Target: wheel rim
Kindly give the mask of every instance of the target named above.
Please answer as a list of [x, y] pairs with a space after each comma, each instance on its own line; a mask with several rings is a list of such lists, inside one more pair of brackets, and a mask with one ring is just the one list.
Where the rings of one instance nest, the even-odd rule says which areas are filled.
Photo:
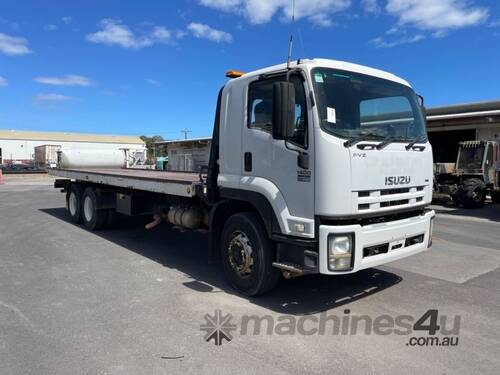
[[69, 197], [68, 204], [68, 208], [71, 215], [72, 216], [76, 216], [77, 210], [78, 200], [76, 194], [73, 192], [71, 192]]
[[252, 272], [254, 263], [253, 256], [253, 252], [252, 245], [248, 238], [246, 234], [240, 231], [237, 231], [232, 234], [227, 250], [227, 254], [232, 270], [241, 277], [244, 278], [248, 277]]
[[84, 200], [84, 216], [87, 222], [89, 222], [92, 220], [94, 213], [94, 208], [92, 200], [90, 197], [86, 196]]

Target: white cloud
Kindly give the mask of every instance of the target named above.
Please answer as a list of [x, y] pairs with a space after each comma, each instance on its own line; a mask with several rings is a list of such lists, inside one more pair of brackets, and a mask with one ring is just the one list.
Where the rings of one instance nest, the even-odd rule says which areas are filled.
[[364, 11], [368, 13], [379, 13], [381, 10], [381, 8], [378, 2], [378, 0], [361, 0], [361, 4]]
[[151, 85], [155, 86], [159, 86], [160, 84], [160, 82], [156, 80], [152, 79], [148, 79], [145, 81]]
[[[370, 41], [376, 48], [390, 48], [404, 44], [415, 43], [428, 37], [439, 38], [444, 37], [452, 30], [473, 26], [483, 23], [488, 17], [488, 9], [471, 5], [471, 1], [461, 0], [387, 0], [387, 4], [385, 8], [388, 14], [392, 15], [398, 18], [398, 22], [387, 31], [384, 36], [380, 36]], [[419, 30], [415, 35], [408, 35], [410, 29]]]
[[488, 16], [488, 9], [470, 5], [470, 2], [463, 0], [388, 0], [386, 8], [388, 13], [398, 17], [398, 24], [412, 26], [422, 30], [431, 31], [436, 31], [441, 33], [447, 30], [456, 29], [477, 25], [485, 21]]
[[37, 77], [34, 80], [39, 83], [50, 85], [61, 86], [88, 86], [92, 85], [92, 81], [88, 78], [83, 76], [77, 75], [68, 75], [60, 77], [49, 77], [45, 76]]
[[317, 26], [321, 27], [325, 27], [325, 28], [334, 26], [334, 22], [331, 19], [331, 18], [324, 14], [320, 14], [309, 17], [310, 21]]
[[[260, 24], [269, 22], [276, 14], [280, 14], [282, 19], [286, 21], [290, 20], [292, 15], [292, 1], [288, 0], [198, 0], [199, 4], [209, 7], [227, 12], [244, 15], [252, 24]], [[306, 18], [311, 22], [319, 26], [332, 26], [331, 16], [335, 13], [346, 9], [351, 5], [351, 0], [295, 0], [295, 15], [297, 19]]]
[[415, 43], [424, 39], [425, 39], [425, 36], [421, 34], [416, 34], [418, 35], [410, 36], [405, 36], [392, 40], [387, 40], [382, 37], [378, 37], [370, 41], [377, 48], [392, 48], [398, 46], [398, 45]]
[[72, 17], [70, 16], [65, 16], [64, 18], [63, 16], [61, 20], [64, 22], [62, 23], [69, 24], [72, 22]]
[[42, 94], [38, 94], [35, 98], [36, 103], [59, 103], [68, 101], [74, 99], [74, 98], [69, 96], [53, 93], [40, 93]]
[[44, 30], [49, 31], [54, 31], [58, 29], [57, 25], [53, 24], [49, 24], [44, 26]]
[[4, 87], [8, 85], [8, 83], [7, 79], [3, 78], [5, 77], [0, 76], [0, 87]]
[[495, 20], [491, 22], [490, 21], [489, 27], [500, 27], [500, 19], [496, 19], [498, 20]]
[[187, 28], [193, 35], [194, 37], [199, 38], [207, 39], [214, 42], [218, 43], [225, 42], [231, 43], [233, 39], [231, 34], [227, 33], [227, 32], [215, 29], [207, 25], [199, 23], [190, 23]]
[[86, 40], [94, 43], [98, 43], [112, 46], [113, 45], [119, 46], [126, 49], [139, 49], [151, 46], [157, 43], [167, 43], [171, 41], [172, 37], [172, 33], [163, 26], [154, 26], [149, 33], [144, 33], [140, 35], [136, 35], [129, 27], [118, 20], [110, 19], [103, 19], [99, 24], [102, 30], [87, 35]]
[[1, 52], [9, 56], [22, 55], [28, 54], [33, 52], [28, 47], [28, 43], [27, 39], [20, 37], [16, 37], [10, 36], [6, 34], [0, 33], [0, 52]]

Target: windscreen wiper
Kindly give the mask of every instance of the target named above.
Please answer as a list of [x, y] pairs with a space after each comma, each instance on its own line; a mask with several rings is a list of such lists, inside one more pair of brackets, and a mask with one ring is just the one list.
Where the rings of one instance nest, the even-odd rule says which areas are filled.
[[381, 150], [386, 147], [390, 144], [400, 140], [400, 138], [393, 137], [389, 137], [380, 143], [376, 146], [377, 150]]
[[347, 148], [348, 148], [360, 142], [365, 141], [372, 140], [374, 140], [370, 138], [384, 138], [384, 137], [378, 134], [371, 133], [367, 133], [355, 138], [352, 138], [344, 142], [344, 146]]
[[426, 138], [421, 137], [413, 140], [407, 145], [405, 146], [406, 150], [410, 150], [411, 149], [418, 143], [422, 143], [426, 141]]

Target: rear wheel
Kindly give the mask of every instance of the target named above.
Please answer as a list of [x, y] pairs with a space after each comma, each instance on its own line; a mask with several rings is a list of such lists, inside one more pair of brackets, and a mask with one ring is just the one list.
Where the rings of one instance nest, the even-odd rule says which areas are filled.
[[265, 293], [273, 288], [279, 280], [280, 275], [279, 270], [272, 266], [275, 256], [275, 249], [273, 244], [268, 237], [259, 217], [254, 213], [241, 213], [231, 216], [227, 221], [222, 232], [221, 251], [221, 258], [225, 275], [231, 286], [239, 292], [248, 296], [256, 296]]
[[477, 208], [481, 207], [484, 203], [486, 196], [486, 185], [482, 180], [474, 178], [470, 178], [463, 182], [462, 191], [462, 195], [461, 200], [465, 208]]
[[108, 209], [97, 209], [97, 195], [93, 187], [89, 187], [85, 189], [82, 198], [82, 202], [81, 206], [83, 223], [88, 229], [93, 231], [101, 229], [106, 225], [108, 218]]
[[73, 223], [78, 224], [82, 222], [81, 206], [82, 188], [78, 185], [73, 184], [68, 187], [66, 198], [66, 207], [69, 214], [70, 218]]

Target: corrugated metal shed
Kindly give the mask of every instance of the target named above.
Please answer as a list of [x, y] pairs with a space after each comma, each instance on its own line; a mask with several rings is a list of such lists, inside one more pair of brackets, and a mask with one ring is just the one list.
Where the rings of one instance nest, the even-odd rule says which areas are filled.
[[72, 142], [110, 143], [123, 144], [134, 144], [143, 145], [144, 143], [139, 137], [135, 136], [111, 135], [90, 134], [82, 133], [56, 132], [19, 131], [15, 130], [4, 130], [0, 129], [0, 139], [17, 140], [51, 141]]
[[459, 142], [479, 140], [489, 140], [498, 139], [500, 135], [500, 100], [452, 105], [432, 108], [427, 108], [427, 126], [430, 141], [433, 147], [434, 161], [440, 163], [454, 163], [456, 160]]
[[175, 140], [171, 140], [156, 142], [155, 144], [160, 146], [163, 145], [167, 145], [176, 143], [183, 144], [192, 144], [197, 142], [210, 141], [211, 141], [212, 137], [202, 137], [198, 138], [182, 139]]
[[495, 101], [486, 101], [473, 103], [469, 103], [445, 106], [436, 107], [427, 109], [428, 120], [432, 120], [437, 117], [444, 116], [452, 116], [456, 118], [462, 117], [466, 117], [478, 114], [481, 115], [494, 114], [498, 114], [500, 111], [500, 99]]
[[211, 143], [211, 137], [205, 137], [203, 138], [196, 138], [181, 140], [176, 140], [159, 142], [155, 143], [157, 147], [164, 148], [168, 153], [168, 159], [167, 170], [172, 171], [198, 172], [202, 166], [207, 166], [209, 162]]

